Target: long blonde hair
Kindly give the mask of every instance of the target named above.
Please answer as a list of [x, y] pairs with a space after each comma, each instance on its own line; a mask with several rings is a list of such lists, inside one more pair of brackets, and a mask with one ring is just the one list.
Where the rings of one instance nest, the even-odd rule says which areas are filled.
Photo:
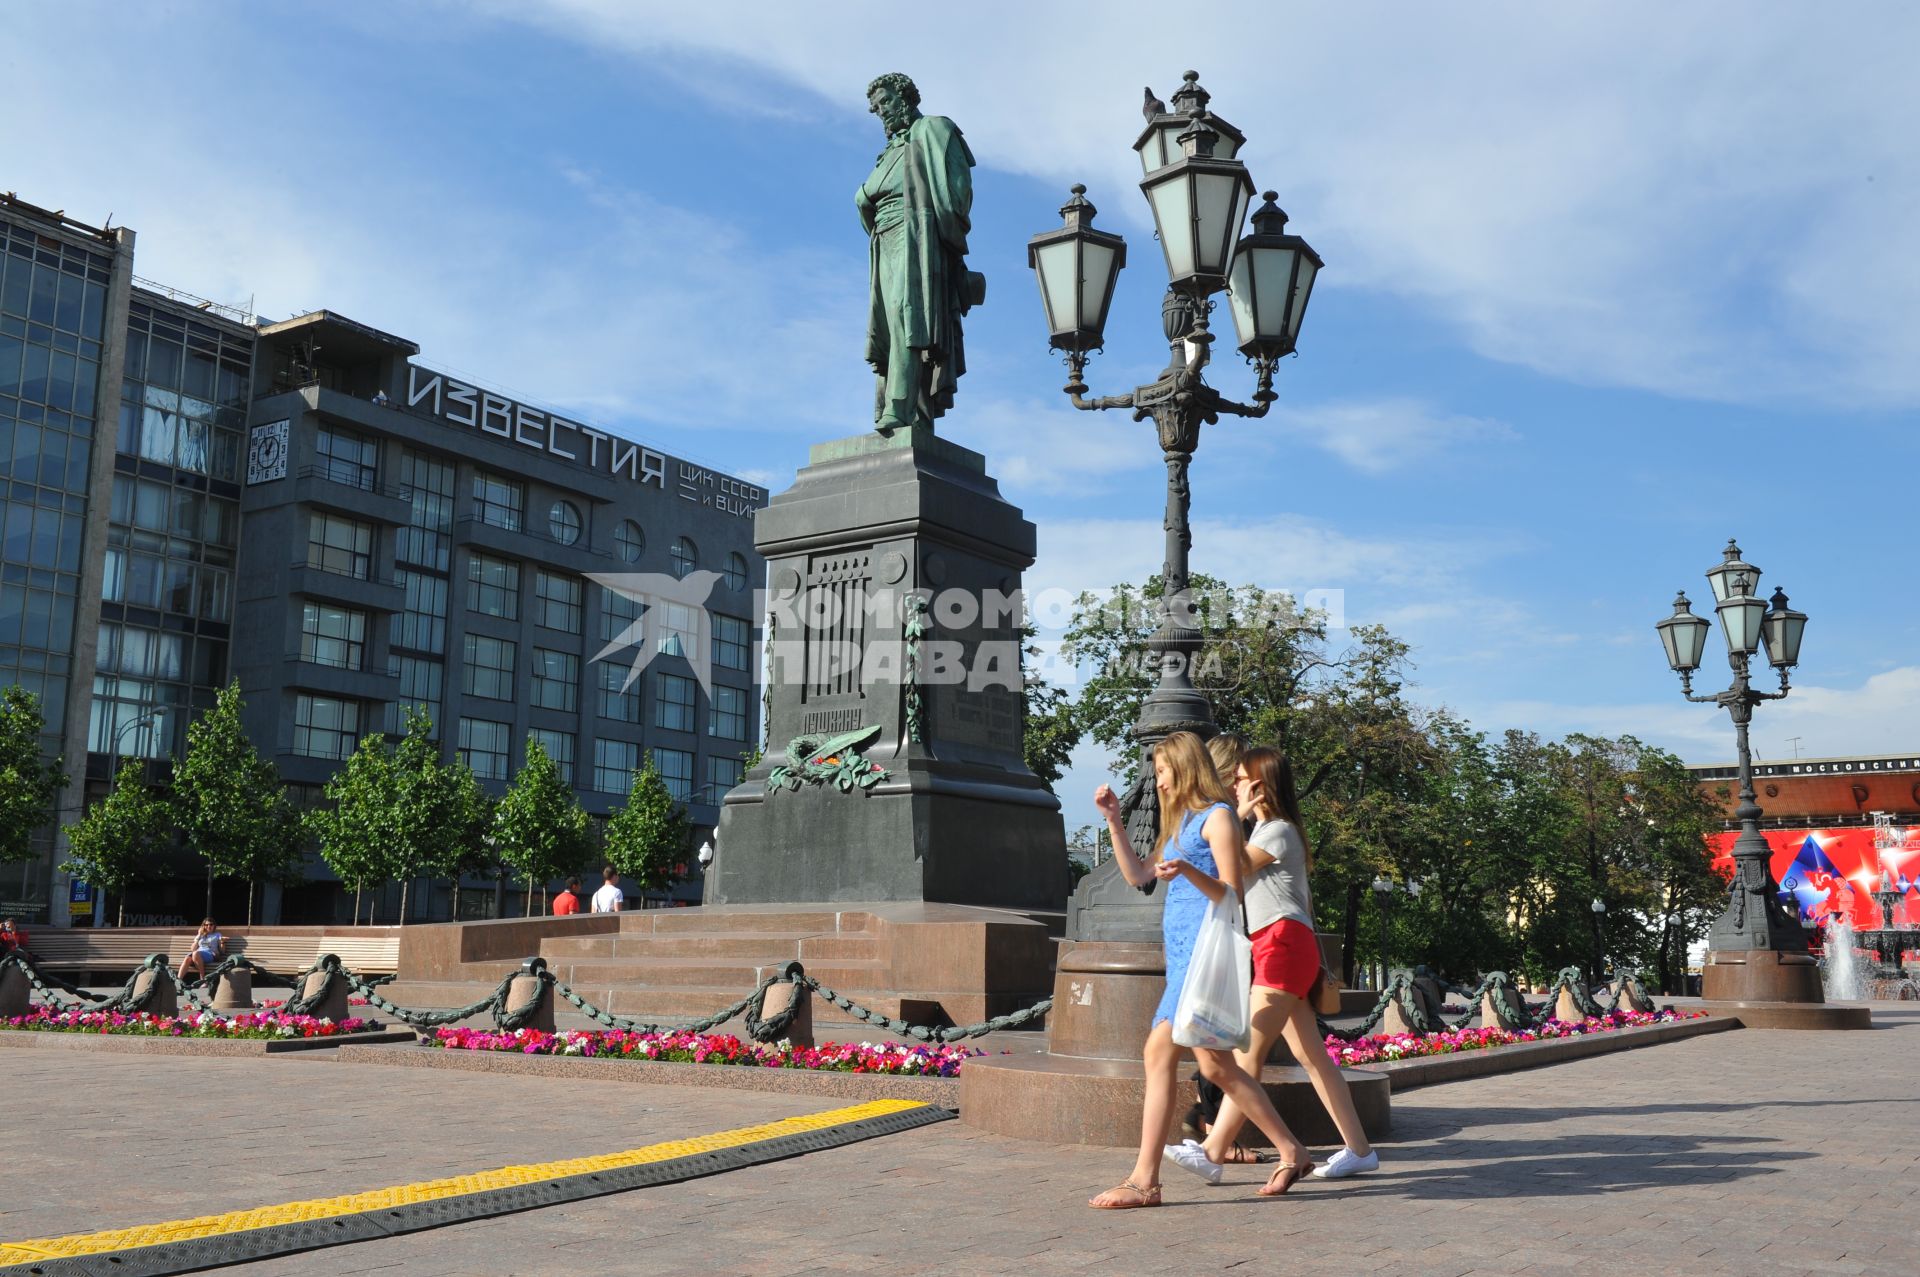
[[1161, 799], [1156, 855], [1161, 853], [1187, 814], [1220, 803], [1232, 810], [1234, 802], [1222, 782], [1206, 747], [1195, 733], [1180, 731], [1170, 735], [1155, 748], [1155, 760], [1165, 760], [1172, 774], [1171, 792]]

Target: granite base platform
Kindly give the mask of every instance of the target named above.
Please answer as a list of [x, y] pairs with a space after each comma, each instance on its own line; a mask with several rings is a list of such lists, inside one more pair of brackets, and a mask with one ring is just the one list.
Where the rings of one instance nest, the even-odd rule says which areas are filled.
[[[960, 1076], [960, 1109], [963, 1122], [997, 1134], [1052, 1143], [1134, 1148], [1139, 1140], [1144, 1088], [1141, 1062], [1039, 1054], [980, 1058], [966, 1063]], [[1261, 1080], [1283, 1119], [1301, 1140], [1317, 1146], [1341, 1142], [1303, 1070], [1295, 1066], [1268, 1066]], [[1389, 1079], [1350, 1068], [1344, 1071], [1363, 1127], [1370, 1139], [1385, 1139], [1391, 1131]], [[1188, 1064], [1176, 1092], [1175, 1115], [1185, 1111], [1197, 1099]], [[1249, 1124], [1241, 1139], [1250, 1145], [1264, 1142], [1258, 1131]]]
[[306, 1051], [341, 1049], [356, 1045], [376, 1049], [381, 1045], [416, 1041], [416, 1034], [410, 1029], [388, 1028], [379, 1030], [320, 1038], [198, 1038], [23, 1030], [0, 1030], [0, 1048], [34, 1048], [103, 1051], [142, 1054], [222, 1056], [257, 1056]]
[[628, 1084], [678, 1085], [860, 1100], [907, 1099], [954, 1108], [960, 1099], [959, 1080], [795, 1069], [526, 1054], [513, 1052], [456, 1050], [417, 1045], [405, 1048], [357, 1046], [344, 1049], [334, 1057], [341, 1062], [488, 1073], [560, 1077]]
[[1696, 1005], [1714, 1015], [1734, 1019], [1748, 1029], [1801, 1030], [1860, 1030], [1873, 1028], [1871, 1010], [1864, 1005], [1790, 1001], [1734, 1001], [1704, 1000]]

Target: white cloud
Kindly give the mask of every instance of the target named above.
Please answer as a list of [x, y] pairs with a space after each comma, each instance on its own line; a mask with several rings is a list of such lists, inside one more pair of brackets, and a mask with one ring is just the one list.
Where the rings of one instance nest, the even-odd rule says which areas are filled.
[[1432, 460], [1436, 455], [1457, 446], [1503, 442], [1517, 437], [1510, 427], [1493, 419], [1440, 412], [1417, 400], [1398, 398], [1367, 401], [1334, 402], [1279, 411], [1280, 424], [1360, 471], [1376, 476]]
[[[489, 10], [677, 70], [681, 82], [727, 108], [822, 109], [856, 122], [871, 73], [898, 65], [917, 76], [930, 108], [960, 120], [983, 163], [1060, 182], [1088, 180], [1109, 221], [1141, 228], [1130, 145], [1141, 83], [1170, 94], [1182, 61], [1199, 57], [1217, 108], [1251, 135], [1245, 158], [1330, 261], [1322, 288], [1366, 288], [1414, 299], [1479, 353], [1569, 379], [1737, 401], [1913, 405], [1920, 400], [1920, 266], [1906, 248], [1910, 209], [1920, 204], [1920, 168], [1904, 134], [1920, 103], [1920, 82], [1909, 73], [1920, 13], [1899, 5], [1856, 6], [1845, 24], [1731, 3], [1553, 8], [1513, 4], [1387, 12], [1368, 6], [1226, 6], [1210, 29], [1239, 34], [1178, 55], [1136, 33], [1164, 16], [1148, 3], [1109, 3], [1094, 23], [1076, 8], [977, 3], [965, 24], [872, 6], [763, 6], [747, 21], [733, 8], [659, 7], [640, 15], [619, 0], [552, 0]], [[786, 88], [742, 91], [740, 68], [755, 68]]]

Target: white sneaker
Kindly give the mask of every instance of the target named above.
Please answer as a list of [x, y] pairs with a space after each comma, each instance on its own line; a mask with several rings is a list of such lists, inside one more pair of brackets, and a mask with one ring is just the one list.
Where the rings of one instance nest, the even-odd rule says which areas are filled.
[[1163, 1158], [1199, 1177], [1212, 1186], [1220, 1184], [1224, 1173], [1224, 1166], [1207, 1158], [1203, 1145], [1188, 1138], [1179, 1145], [1166, 1145], [1163, 1150]]
[[1377, 1170], [1380, 1164], [1377, 1151], [1370, 1151], [1364, 1158], [1343, 1147], [1329, 1158], [1326, 1163], [1316, 1168], [1312, 1173], [1315, 1178], [1337, 1179]]

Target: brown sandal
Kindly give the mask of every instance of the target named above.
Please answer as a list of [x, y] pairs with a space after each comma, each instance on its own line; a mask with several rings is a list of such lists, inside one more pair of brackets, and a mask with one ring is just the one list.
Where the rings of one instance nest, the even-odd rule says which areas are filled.
[[1131, 1192], [1137, 1200], [1102, 1203], [1098, 1198], [1090, 1199], [1089, 1206], [1098, 1209], [1129, 1209], [1158, 1207], [1162, 1205], [1161, 1186], [1154, 1185], [1145, 1189], [1129, 1180], [1114, 1188], [1107, 1190], [1101, 1197], [1108, 1193]]
[[1231, 1146], [1223, 1160], [1223, 1164], [1246, 1165], [1261, 1164], [1271, 1159], [1272, 1155], [1263, 1156], [1260, 1151], [1237, 1145]]
[[1315, 1163], [1310, 1159], [1300, 1164], [1282, 1164], [1276, 1167], [1266, 1184], [1257, 1191], [1257, 1195], [1271, 1197], [1285, 1195], [1296, 1182], [1313, 1170]]

